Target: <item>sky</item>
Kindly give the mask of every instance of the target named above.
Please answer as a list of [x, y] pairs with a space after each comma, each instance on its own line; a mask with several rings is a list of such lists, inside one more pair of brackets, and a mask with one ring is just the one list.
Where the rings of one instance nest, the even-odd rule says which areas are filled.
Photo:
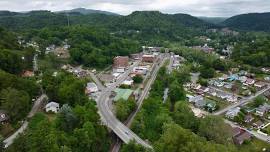
[[20, 11], [41, 10], [45, 10], [56, 11], [65, 10], [82, 7], [84, 8], [101, 10], [114, 12], [123, 15], [128, 15], [134, 11], [151, 10], [157, 10], [162, 12], [171, 14], [180, 13], [186, 13], [195, 16], [223, 17], [229, 17], [235, 15], [246, 13], [257, 12], [265, 12], [270, 11], [270, 0], [0, 0], [0, 10]]

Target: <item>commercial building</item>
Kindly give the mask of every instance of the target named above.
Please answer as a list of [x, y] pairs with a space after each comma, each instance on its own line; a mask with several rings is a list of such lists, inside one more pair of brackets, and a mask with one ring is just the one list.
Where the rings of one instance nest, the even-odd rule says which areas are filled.
[[155, 60], [155, 56], [153, 55], [143, 55], [142, 58], [143, 63], [144, 62], [148, 62], [153, 63]]
[[113, 61], [113, 67], [116, 68], [127, 68], [129, 64], [128, 65], [129, 57], [127, 56], [118, 56], [114, 58]]
[[85, 89], [86, 94], [94, 93], [98, 91], [98, 88], [96, 84], [91, 82], [92, 83], [87, 83], [86, 90]]

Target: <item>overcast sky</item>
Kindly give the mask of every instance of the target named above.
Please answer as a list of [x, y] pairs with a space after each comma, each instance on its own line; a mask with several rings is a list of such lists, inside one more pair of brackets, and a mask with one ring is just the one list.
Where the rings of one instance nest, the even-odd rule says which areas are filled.
[[190, 14], [196, 16], [208, 16], [227, 17], [239, 14], [253, 12], [265, 12], [270, 11], [270, 0], [0, 0], [0, 10], [22, 11], [37, 10], [47, 10], [56, 11], [76, 8], [80, 7], [109, 11], [125, 15], [129, 14], [134, 11], [139, 10], [158, 10], [164, 13], [185, 13]]

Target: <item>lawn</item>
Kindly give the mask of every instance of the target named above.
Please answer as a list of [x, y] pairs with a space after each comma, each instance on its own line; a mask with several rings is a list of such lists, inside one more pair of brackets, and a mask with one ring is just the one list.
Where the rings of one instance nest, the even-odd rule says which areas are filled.
[[243, 144], [244, 145], [239, 146], [239, 151], [242, 152], [261, 152], [264, 150], [262, 149], [266, 149], [263, 151], [270, 151], [270, 144], [257, 139], [252, 139], [252, 140], [248, 142]]
[[268, 126], [260, 130], [263, 132], [269, 135], [270, 135], [270, 125], [268, 125]]

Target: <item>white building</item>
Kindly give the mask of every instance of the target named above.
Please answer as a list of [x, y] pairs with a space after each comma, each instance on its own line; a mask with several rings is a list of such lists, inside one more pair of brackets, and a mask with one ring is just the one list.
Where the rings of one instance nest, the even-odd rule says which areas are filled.
[[46, 104], [45, 108], [46, 112], [52, 112], [57, 113], [58, 112], [60, 107], [59, 104], [60, 103], [52, 102], [48, 102], [50, 103]]
[[228, 111], [227, 111], [225, 115], [227, 116], [225, 117], [232, 119], [236, 116], [237, 116], [240, 111], [240, 107], [235, 107], [237, 108], [231, 109]]
[[134, 67], [133, 70], [134, 73], [144, 75], [147, 73], [148, 69], [147, 67]]
[[134, 81], [135, 80], [126, 80], [121, 84], [126, 85], [130, 86], [133, 85]]
[[87, 83], [86, 90], [87, 95], [88, 94], [98, 92], [98, 88], [96, 84], [91, 82], [92, 83]]

